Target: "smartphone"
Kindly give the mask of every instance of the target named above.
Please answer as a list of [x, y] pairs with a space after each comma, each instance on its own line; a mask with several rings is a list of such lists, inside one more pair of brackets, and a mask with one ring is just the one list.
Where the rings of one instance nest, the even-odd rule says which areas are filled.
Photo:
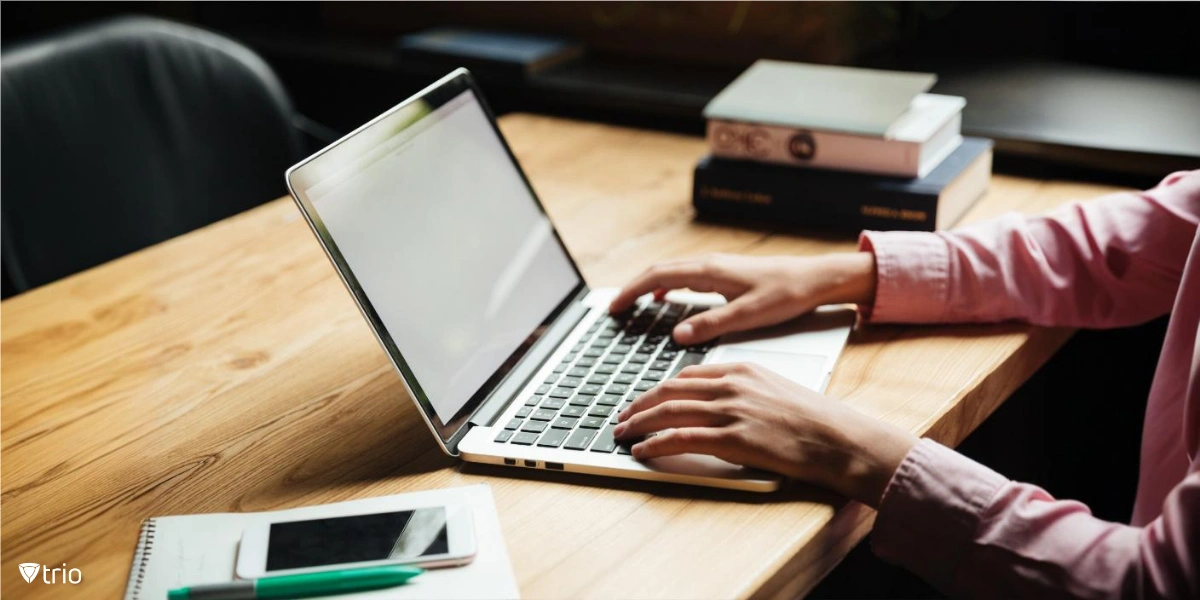
[[462, 565], [473, 561], [476, 549], [472, 511], [468, 505], [449, 505], [390, 512], [352, 515], [310, 520], [274, 522], [246, 529], [243, 534], [237, 556], [236, 573], [239, 578], [252, 579], [270, 576], [299, 574], [340, 569], [400, 564], [431, 568]]

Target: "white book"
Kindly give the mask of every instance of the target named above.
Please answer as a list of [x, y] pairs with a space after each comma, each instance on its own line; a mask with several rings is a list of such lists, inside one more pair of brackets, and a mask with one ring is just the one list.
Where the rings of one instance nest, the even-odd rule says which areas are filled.
[[238, 546], [244, 530], [255, 525], [288, 520], [303, 520], [367, 513], [396, 511], [452, 504], [466, 505], [473, 508], [477, 553], [472, 563], [459, 567], [429, 570], [405, 585], [367, 592], [323, 597], [330, 599], [401, 599], [406, 598], [473, 599], [506, 599], [519, 597], [519, 591], [509, 561], [490, 489], [486, 484], [418, 492], [269, 512], [245, 513], [226, 513], [157, 517], [144, 521], [125, 594], [125, 600], [162, 600], [170, 589], [206, 584], [227, 583], [233, 580]]
[[918, 94], [912, 101], [910, 109], [899, 116], [881, 136], [815, 129], [780, 124], [758, 123], [727, 119], [712, 119], [708, 122], [707, 139], [712, 155], [723, 158], [758, 161], [797, 166], [914, 178], [924, 177], [961, 143], [961, 113], [966, 101], [959, 97], [931, 94]]

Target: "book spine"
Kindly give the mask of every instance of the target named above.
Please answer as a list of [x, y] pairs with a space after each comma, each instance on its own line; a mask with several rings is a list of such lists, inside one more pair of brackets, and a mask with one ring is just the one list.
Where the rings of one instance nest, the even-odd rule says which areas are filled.
[[720, 158], [755, 161], [768, 163], [906, 177], [918, 177], [920, 170], [921, 145], [917, 143], [764, 124], [724, 120], [709, 120], [707, 127], [707, 141], [712, 155]]
[[736, 166], [723, 165], [719, 169], [703, 163], [694, 171], [693, 204], [700, 217], [730, 218], [796, 226], [807, 230], [853, 234], [863, 230], [894, 230], [933, 231], [936, 227], [938, 197], [932, 194], [842, 183], [836, 184], [823, 180], [810, 184], [797, 183], [797, 178], [766, 175], [757, 171], [739, 171]]

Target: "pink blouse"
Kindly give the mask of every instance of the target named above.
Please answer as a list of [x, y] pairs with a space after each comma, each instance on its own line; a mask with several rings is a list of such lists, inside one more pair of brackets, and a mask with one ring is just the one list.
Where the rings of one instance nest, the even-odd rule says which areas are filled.
[[1170, 175], [1154, 189], [1140, 193], [1122, 193], [1070, 205], [1042, 217], [1005, 216], [985, 223], [940, 233], [865, 232], [859, 246], [875, 254], [878, 271], [875, 305], [862, 308], [871, 321], [918, 323], [1021, 320], [1037, 324], [1101, 328], [1134, 325], [1168, 313], [1172, 314], [1150, 394], [1143, 430], [1139, 486], [1131, 525], [1097, 520], [1082, 503], [1056, 499], [1038, 487], [1008, 480], [994, 471], [932, 441], [922, 439], [905, 458], [884, 493], [873, 535], [874, 550], [885, 559], [904, 566], [952, 596], [1018, 598], [1052, 597], [1200, 599], [1200, 234], [1200, 170]]

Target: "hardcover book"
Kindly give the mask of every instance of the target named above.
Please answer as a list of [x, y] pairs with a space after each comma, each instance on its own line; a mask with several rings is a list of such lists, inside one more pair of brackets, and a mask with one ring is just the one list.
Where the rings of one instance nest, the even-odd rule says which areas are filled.
[[771, 164], [706, 157], [696, 166], [694, 178], [693, 201], [699, 217], [719, 219], [735, 218], [793, 225], [812, 230], [854, 234], [863, 229], [932, 231], [952, 227], [984, 193], [990, 181], [993, 143], [988, 139], [968, 137], [925, 177], [912, 179], [793, 168]]
[[568, 40], [538, 35], [445, 28], [440, 28], [403, 36], [397, 41], [397, 49], [401, 61], [412, 61], [447, 69], [465, 67], [481, 73], [491, 72], [506, 75], [527, 76], [567, 62], [582, 56], [583, 46]]

